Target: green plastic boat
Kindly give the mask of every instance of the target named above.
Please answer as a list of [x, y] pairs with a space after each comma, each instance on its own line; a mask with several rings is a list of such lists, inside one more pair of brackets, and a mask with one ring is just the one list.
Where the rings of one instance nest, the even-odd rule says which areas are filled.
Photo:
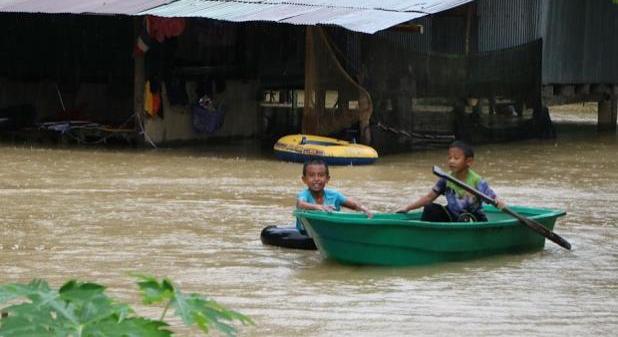
[[[441, 223], [420, 221], [421, 212], [413, 212], [405, 214], [384, 213], [375, 215], [370, 220], [363, 213], [334, 212], [330, 213], [315, 211], [296, 210], [293, 214], [299, 218], [324, 257], [348, 264], [401, 266], [410, 265], [423, 265], [442, 262], [463, 260], [492, 255], [541, 250], [544, 246], [545, 238], [522, 224], [516, 219], [491, 206], [486, 206], [485, 211], [489, 220], [488, 222]], [[557, 218], [566, 214], [565, 211], [537, 208], [513, 206], [511, 209], [526, 217], [533, 219], [552, 230]]]

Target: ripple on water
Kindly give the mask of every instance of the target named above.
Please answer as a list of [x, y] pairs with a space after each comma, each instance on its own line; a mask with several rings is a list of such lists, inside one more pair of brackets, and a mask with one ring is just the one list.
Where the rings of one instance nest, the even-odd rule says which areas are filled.
[[[613, 206], [618, 188], [618, 146], [615, 140], [592, 141], [568, 138], [554, 142], [529, 142], [476, 147], [476, 167], [508, 203], [568, 210], [568, 216], [559, 219], [555, 230], [573, 244], [574, 250], [569, 252], [549, 242], [541, 252], [422, 267], [398, 268], [346, 266], [322, 259], [318, 252], [288, 250], [262, 245], [258, 235], [265, 225], [293, 223], [292, 210], [296, 193], [303, 187], [300, 177], [300, 165], [273, 161], [258, 154], [240, 161], [224, 153], [158, 152], [102, 152], [0, 148], [0, 157], [5, 164], [0, 175], [3, 225], [0, 229], [1, 282], [25, 281], [40, 276], [58, 283], [71, 276], [102, 282], [126, 298], [132, 292], [123, 288], [132, 283], [130, 272], [146, 272], [170, 277], [187, 291], [204, 292], [257, 320], [257, 327], [243, 328], [243, 336], [402, 336], [419, 335], [524, 336], [613, 336], [618, 328], [618, 210]], [[391, 211], [428, 192], [435, 181], [430, 168], [445, 161], [443, 149], [419, 153], [385, 156], [371, 167], [332, 167], [330, 185], [359, 200], [375, 211]]]

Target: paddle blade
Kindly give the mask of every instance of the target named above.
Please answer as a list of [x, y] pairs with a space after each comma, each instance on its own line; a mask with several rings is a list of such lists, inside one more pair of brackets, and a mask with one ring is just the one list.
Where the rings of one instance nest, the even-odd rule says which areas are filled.
[[445, 178], [447, 174], [447, 173], [443, 171], [440, 167], [436, 166], [433, 166], [432, 170], [434, 174], [440, 177]]
[[566, 240], [557, 234], [548, 229], [542, 224], [532, 219], [523, 216], [519, 214], [507, 207], [503, 207], [502, 211], [516, 218], [525, 225], [529, 228], [553, 242], [568, 250], [571, 250], [571, 244]]

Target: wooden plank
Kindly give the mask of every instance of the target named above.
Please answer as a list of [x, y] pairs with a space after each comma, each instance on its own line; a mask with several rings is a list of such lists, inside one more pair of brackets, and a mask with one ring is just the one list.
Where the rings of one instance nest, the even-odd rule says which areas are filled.
[[575, 95], [575, 86], [573, 85], [562, 85], [558, 87], [558, 95], [567, 97], [571, 97]]
[[554, 86], [552, 85], [544, 85], [542, 88], [542, 96], [545, 97], [549, 98], [554, 96]]
[[595, 84], [591, 86], [591, 92], [594, 94], [610, 94], [611, 90], [609, 86], [604, 84]]
[[580, 84], [575, 87], [575, 93], [578, 95], [589, 95], [590, 93], [590, 84]]
[[598, 106], [598, 120], [597, 129], [600, 131], [615, 131], [616, 129], [618, 104], [616, 99], [612, 99], [610, 100], [605, 100], [599, 101]]

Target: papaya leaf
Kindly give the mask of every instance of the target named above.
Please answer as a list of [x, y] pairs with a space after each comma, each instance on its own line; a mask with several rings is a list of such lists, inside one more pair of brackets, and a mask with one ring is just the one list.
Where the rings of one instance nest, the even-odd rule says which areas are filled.
[[5, 308], [4, 312], [7, 312], [8, 316], [0, 319], [0, 336], [5, 337], [19, 337], [34, 336], [41, 337], [64, 336], [69, 336], [70, 332], [75, 331], [75, 326], [65, 319], [58, 319], [50, 312], [49, 307], [43, 307], [35, 305], [31, 303], [22, 303]]
[[35, 279], [28, 284], [9, 284], [0, 286], [0, 304], [5, 303], [13, 299], [23, 297], [29, 298], [33, 294], [40, 291], [49, 291], [49, 287], [46, 281], [42, 280]]
[[140, 317], [132, 317], [118, 322], [118, 320], [112, 318], [98, 322], [85, 328], [81, 336], [88, 337], [164, 337], [168, 337], [172, 336], [172, 332], [168, 329], [168, 325], [164, 322], [156, 320], [152, 320]]
[[142, 299], [144, 304], [155, 304], [163, 302], [172, 300], [174, 293], [174, 288], [171, 282], [167, 279], [162, 279], [160, 283], [156, 278], [148, 275], [142, 275], [136, 274], [136, 275], [140, 281], [137, 283], [142, 295]]
[[75, 308], [75, 312], [81, 325], [86, 325], [104, 319], [113, 315], [118, 316], [120, 321], [131, 312], [130, 307], [122, 304], [117, 304], [105, 294], [105, 287], [94, 283], [83, 283], [75, 281], [69, 281], [62, 286], [59, 291], [60, 296], [65, 302], [70, 303]]
[[[4, 337], [5, 334], [15, 334], [21, 331], [29, 331], [19, 328], [19, 324], [27, 321], [31, 331], [23, 336], [80, 336], [80, 331], [89, 324], [106, 319], [113, 315], [126, 315], [126, 305], [115, 305], [104, 293], [104, 287], [91, 283], [81, 283], [72, 280], [64, 284], [59, 291], [51, 290], [46, 282], [34, 281], [26, 285], [11, 285], [2, 287], [16, 300], [20, 297], [26, 297], [28, 301], [16, 304], [3, 309], [9, 316], [0, 322], [0, 336]], [[36, 330], [38, 334], [31, 334]], [[40, 332], [47, 331], [46, 335]]]
[[58, 293], [50, 288], [48, 284], [43, 280], [34, 280], [27, 284], [11, 284], [0, 287], [0, 304], [10, 300], [16, 299], [21, 297], [25, 297], [29, 299], [33, 305], [43, 308], [48, 308], [49, 312], [54, 312], [62, 316], [77, 325], [77, 319], [71, 308], [59, 298]]
[[[93, 283], [70, 280], [56, 290], [50, 288], [46, 281], [34, 280], [27, 284], [16, 284], [0, 285], [0, 311], [7, 313], [7, 317], [0, 318], [0, 337], [171, 337], [172, 333], [167, 324], [162, 319], [156, 320], [138, 316], [129, 305], [116, 302], [106, 295], [104, 286]], [[238, 321], [244, 324], [254, 324], [249, 317], [228, 309], [216, 302], [197, 294], [185, 295], [167, 279], [158, 280], [154, 277], [141, 275], [138, 284], [143, 295], [144, 302], [151, 304], [168, 300], [162, 318], [170, 305], [174, 307], [177, 314], [188, 327], [194, 325], [207, 334], [211, 329], [216, 329], [228, 336], [235, 336], [238, 330], [232, 325]]]
[[176, 287], [172, 304], [175, 309], [176, 315], [180, 317], [184, 323], [188, 326], [194, 325], [207, 334], [211, 326], [222, 332], [228, 336], [235, 336], [237, 331], [235, 327], [231, 325], [235, 321], [240, 321], [243, 325], [250, 324], [254, 324], [250, 318], [237, 312], [228, 309], [213, 300], [209, 300], [198, 294], [185, 295]]
[[132, 307], [127, 304], [121, 303], [120, 302], [117, 306], [118, 314], [118, 321], [121, 322], [132, 314], [134, 314]]
[[33, 324], [33, 321], [22, 317], [9, 316], [4, 318], [0, 324], [0, 336], [5, 337], [30, 337], [34, 336], [41, 337], [69, 336], [66, 332], [63, 335], [58, 329], [56, 334], [51, 330], [39, 324]]

